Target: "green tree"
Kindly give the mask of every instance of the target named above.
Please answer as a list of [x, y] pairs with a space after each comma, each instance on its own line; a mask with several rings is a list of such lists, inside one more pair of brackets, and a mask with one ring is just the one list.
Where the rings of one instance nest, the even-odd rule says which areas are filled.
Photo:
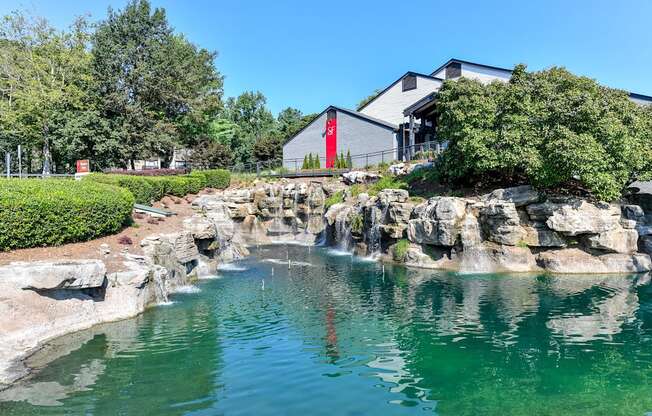
[[316, 154], [314, 160], [313, 165], [314, 169], [319, 169], [321, 168], [320, 163], [320, 158], [318, 154]]
[[363, 107], [370, 102], [379, 95], [382, 90], [380, 89], [375, 89], [373, 93], [359, 101], [357, 105], [358, 110], [359, 109]]
[[186, 40], [183, 36], [174, 34], [167, 21], [165, 10], [161, 8], [152, 9], [148, 0], [131, 0], [122, 11], [109, 10], [107, 18], [98, 25], [92, 41], [92, 65], [101, 116], [108, 120], [111, 129], [123, 145], [124, 162], [130, 161], [133, 167], [134, 160], [156, 155], [163, 158], [164, 164], [170, 160], [176, 144], [192, 145], [196, 143], [201, 133], [209, 130], [209, 121], [213, 119], [220, 107], [222, 91], [222, 78], [213, 65], [215, 53], [198, 48]]
[[353, 164], [352, 159], [350, 152], [350, 150], [347, 150], [346, 159], [346, 168], [351, 169], [353, 168]]
[[230, 97], [226, 102], [225, 109], [222, 116], [238, 126], [238, 133], [234, 140], [232, 147], [236, 161], [242, 163], [251, 163], [255, 161], [253, 150], [254, 144], [268, 135], [274, 130], [276, 121], [271, 113], [266, 107], [266, 98], [261, 92], [245, 92], [236, 98]]
[[491, 179], [505, 182], [526, 181], [541, 188], [555, 188], [561, 186], [578, 186], [586, 189], [603, 200], [617, 199], [625, 187], [634, 180], [649, 177], [652, 158], [650, 131], [652, 119], [650, 110], [634, 104], [625, 92], [601, 86], [592, 79], [576, 76], [562, 68], [553, 68], [544, 71], [528, 73], [523, 65], [518, 65], [509, 83], [495, 82], [486, 86], [473, 80], [446, 81], [439, 92], [438, 107], [438, 138], [448, 141], [448, 147], [443, 155], [442, 175], [453, 181], [487, 181]]

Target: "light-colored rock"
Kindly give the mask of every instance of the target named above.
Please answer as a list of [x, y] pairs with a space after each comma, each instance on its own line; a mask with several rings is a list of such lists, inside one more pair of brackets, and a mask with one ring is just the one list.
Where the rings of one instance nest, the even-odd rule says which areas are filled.
[[101, 244], [99, 248], [100, 254], [107, 256], [111, 253], [111, 249], [109, 245], [110, 244], [104, 243], [102, 244]]
[[635, 230], [619, 228], [615, 228], [596, 235], [589, 236], [586, 240], [587, 246], [594, 249], [617, 253], [633, 253], [637, 251], [638, 234]]
[[604, 273], [608, 272], [607, 268], [603, 262], [598, 258], [584, 251], [574, 248], [566, 248], [568, 249], [553, 250], [542, 252], [537, 257], [538, 263], [546, 270], [555, 273]]
[[621, 219], [620, 222], [621, 227], [625, 229], [635, 229], [637, 224], [638, 223], [634, 220], [626, 219]]
[[400, 163], [389, 165], [388, 170], [392, 175], [396, 176], [405, 175], [407, 172], [407, 167], [406, 163], [400, 162]]
[[612, 254], [607, 254], [598, 257], [603, 263], [609, 273], [637, 273], [646, 272], [652, 270], [652, 262], [648, 254], [640, 253], [631, 254], [616, 253]]
[[372, 172], [360, 171], [352, 171], [341, 174], [345, 183], [349, 185], [358, 184], [363, 184], [372, 183], [380, 179], [383, 176]]
[[390, 239], [400, 239], [404, 237], [408, 225], [403, 224], [399, 225], [390, 225], [384, 224], [379, 226], [383, 236]]
[[525, 235], [523, 238], [523, 242], [530, 247], [566, 247], [567, 245], [566, 240], [558, 233], [545, 227], [538, 227], [527, 225], [522, 227], [525, 231]]
[[400, 224], [406, 224], [409, 220], [413, 209], [413, 205], [408, 203], [400, 203], [390, 203], [388, 211], [388, 219], [391, 223]]
[[518, 207], [534, 203], [539, 201], [540, 197], [539, 193], [532, 187], [528, 185], [523, 185], [502, 189], [497, 189], [488, 194], [483, 196], [482, 199], [486, 201], [495, 200], [502, 200], [514, 203], [515, 206]]
[[194, 216], [184, 219], [183, 223], [184, 229], [192, 235], [196, 239], [214, 239], [216, 236], [216, 232], [215, 223], [206, 217], [202, 215], [194, 215]]
[[[547, 226], [553, 230], [560, 232], [566, 235], [573, 236], [584, 234], [596, 234], [611, 230], [620, 226], [620, 210], [617, 205], [603, 204], [596, 205], [583, 200], [575, 200], [570, 203], [554, 204], [555, 205], [552, 209], [552, 213], [546, 221]], [[527, 209], [529, 213], [533, 212], [534, 205], [529, 205]]]
[[14, 262], [6, 266], [0, 267], [0, 283], [11, 284], [21, 289], [41, 290], [40, 291], [60, 289], [85, 289], [102, 287], [105, 281], [106, 267], [101, 260], [76, 260], [75, 261], [35, 262]]
[[401, 189], [385, 189], [380, 191], [378, 195], [378, 199], [382, 206], [386, 206], [392, 203], [403, 203], [407, 201], [409, 197], [408, 191]]

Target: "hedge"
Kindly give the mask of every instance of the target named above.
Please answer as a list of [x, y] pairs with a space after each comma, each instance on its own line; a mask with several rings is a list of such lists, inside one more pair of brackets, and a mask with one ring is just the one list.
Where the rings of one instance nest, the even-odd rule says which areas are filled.
[[0, 249], [5, 251], [13, 249], [57, 245], [88, 240], [117, 232], [130, 221], [134, 199], [129, 191], [109, 185], [87, 181], [73, 181], [57, 179], [42, 180], [38, 179], [0, 179]]
[[214, 169], [212, 170], [206, 170], [194, 171], [190, 174], [193, 176], [203, 177], [205, 181], [205, 186], [208, 187], [218, 189], [223, 189], [227, 188], [230, 184], [230, 171], [222, 169]]
[[138, 176], [126, 175], [100, 174], [94, 173], [85, 177], [84, 180], [114, 185], [128, 189], [134, 195], [136, 203], [147, 204], [160, 200], [166, 195], [170, 195], [182, 197], [188, 194], [197, 193], [207, 186], [207, 180], [204, 176], [194, 175], [164, 176]]

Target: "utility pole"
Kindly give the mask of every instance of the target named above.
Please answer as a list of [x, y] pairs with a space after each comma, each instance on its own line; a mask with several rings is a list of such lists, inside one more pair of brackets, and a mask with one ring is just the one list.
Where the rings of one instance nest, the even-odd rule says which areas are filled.
[[11, 165], [10, 167], [11, 161], [11, 153], [7, 151], [6, 154], [5, 160], [6, 166], [6, 177], [9, 178], [10, 178], [11, 170]]

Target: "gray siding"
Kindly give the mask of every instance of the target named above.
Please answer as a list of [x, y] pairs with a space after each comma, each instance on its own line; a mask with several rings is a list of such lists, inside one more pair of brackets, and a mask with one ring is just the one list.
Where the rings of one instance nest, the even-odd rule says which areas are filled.
[[[348, 150], [352, 156], [374, 152], [386, 151], [397, 146], [394, 131], [390, 128], [384, 127], [372, 122], [353, 116], [341, 111], [337, 111], [337, 151], [346, 154]], [[325, 167], [325, 134], [326, 114], [324, 113], [283, 147], [284, 164], [288, 169], [301, 168], [303, 159], [308, 153], [319, 154], [321, 161], [321, 166]], [[383, 160], [388, 162], [397, 158], [395, 152], [387, 152], [383, 155], [369, 156], [368, 164], [377, 164]], [[367, 157], [353, 158], [354, 167], [364, 167], [367, 163]], [[297, 159], [296, 162], [287, 159]]]

